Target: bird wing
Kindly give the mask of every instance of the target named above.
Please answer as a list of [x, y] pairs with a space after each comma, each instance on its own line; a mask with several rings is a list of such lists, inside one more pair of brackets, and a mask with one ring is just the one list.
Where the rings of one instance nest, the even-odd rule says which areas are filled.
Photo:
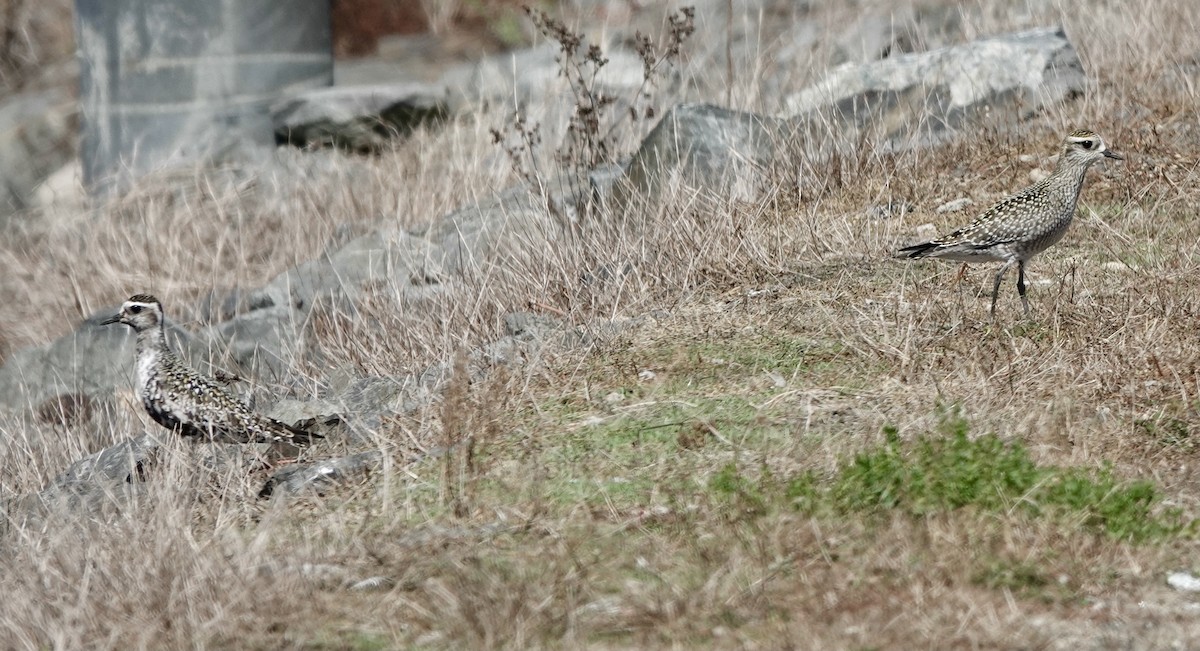
[[939, 245], [958, 244], [965, 244], [978, 248], [984, 248], [1012, 242], [1020, 238], [1021, 232], [1019, 221], [1019, 214], [1027, 202], [1023, 192], [1005, 198], [996, 203], [969, 224], [935, 240]]
[[249, 406], [216, 381], [172, 359], [171, 367], [166, 371], [175, 377], [176, 383], [184, 391], [164, 392], [164, 405], [170, 413], [181, 414], [180, 425], [184, 436], [197, 436], [211, 440], [238, 443], [257, 443], [290, 442], [305, 445], [320, 436], [255, 413]]
[[1064, 208], [1060, 194], [1048, 191], [1049, 178], [998, 201], [968, 225], [934, 241], [940, 245], [957, 244], [983, 248], [1006, 244], [1039, 236], [1056, 226], [1052, 220], [1038, 219], [1040, 215], [1060, 213]]
[[175, 359], [164, 360], [163, 374], [170, 378], [173, 390], [163, 392], [163, 406], [168, 413], [175, 414], [184, 435], [220, 441], [239, 443], [251, 442], [246, 424], [251, 413], [248, 406], [232, 395], [214, 380], [199, 373]]

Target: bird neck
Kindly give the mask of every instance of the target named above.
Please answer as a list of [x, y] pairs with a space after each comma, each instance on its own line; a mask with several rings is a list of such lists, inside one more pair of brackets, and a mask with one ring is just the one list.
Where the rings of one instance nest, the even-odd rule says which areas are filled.
[[141, 330], [137, 333], [136, 348], [138, 357], [151, 356], [155, 356], [167, 350], [163, 324], [160, 323], [152, 327]]
[[1080, 163], [1069, 159], [1064, 153], [1060, 158], [1048, 181], [1052, 185], [1064, 186], [1077, 195], [1081, 188], [1090, 163]]

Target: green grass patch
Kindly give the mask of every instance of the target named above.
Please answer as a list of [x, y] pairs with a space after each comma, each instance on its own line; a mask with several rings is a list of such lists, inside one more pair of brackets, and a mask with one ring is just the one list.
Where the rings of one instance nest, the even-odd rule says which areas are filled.
[[344, 651], [382, 651], [395, 648], [393, 640], [383, 634], [361, 631], [339, 631], [323, 634], [318, 639], [308, 641], [297, 647], [309, 651], [321, 651], [338, 649]]
[[769, 482], [753, 482], [740, 474], [736, 464], [730, 463], [723, 467], [711, 477], [708, 483], [709, 490], [721, 500], [733, 505], [741, 513], [755, 517], [767, 514], [769, 510], [768, 497], [763, 490], [762, 485]]
[[783, 480], [765, 473], [753, 480], [733, 465], [725, 466], [708, 484], [711, 493], [727, 501], [736, 501], [743, 513], [767, 514], [770, 504], [780, 502], [816, 517], [872, 516], [898, 512], [917, 518], [967, 509], [1013, 517], [1054, 518], [1071, 527], [1102, 533], [1118, 540], [1141, 543], [1193, 535], [1196, 521], [1185, 517], [1180, 509], [1164, 507], [1160, 493], [1150, 481], [1120, 481], [1109, 467], [1094, 469], [1037, 465], [1021, 442], [1007, 442], [992, 434], [971, 439], [966, 422], [953, 414], [943, 422], [942, 430], [905, 443], [894, 429], [886, 429], [884, 444], [856, 455], [830, 478], [821, 478], [810, 470]]
[[894, 429], [886, 430], [886, 442], [878, 448], [860, 454], [840, 470], [827, 486], [818, 486], [812, 474], [802, 475], [788, 484], [787, 495], [797, 507], [815, 513], [823, 510], [841, 514], [896, 510], [918, 517], [969, 507], [989, 512], [1023, 514], [1033, 517], [1056, 517], [1123, 541], [1149, 542], [1192, 533], [1195, 524], [1178, 509], [1163, 508], [1161, 496], [1150, 481], [1119, 481], [1108, 467], [1096, 470], [1037, 465], [1021, 442], [1006, 442], [991, 434], [971, 439], [965, 421], [953, 416], [944, 423], [945, 433], [923, 436], [910, 443], [903, 442]]

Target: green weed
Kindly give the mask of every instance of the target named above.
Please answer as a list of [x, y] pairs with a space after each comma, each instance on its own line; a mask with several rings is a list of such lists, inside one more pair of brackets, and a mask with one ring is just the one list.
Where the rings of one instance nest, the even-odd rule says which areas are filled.
[[1162, 497], [1151, 482], [1119, 480], [1108, 467], [1097, 470], [1037, 465], [1021, 442], [1007, 442], [992, 434], [970, 439], [966, 421], [952, 414], [942, 423], [942, 431], [905, 443], [894, 428], [886, 428], [884, 444], [856, 455], [830, 478], [823, 479], [809, 469], [780, 482], [767, 471], [755, 479], [741, 472], [735, 464], [727, 464], [710, 479], [707, 489], [727, 503], [736, 504], [744, 514], [757, 516], [769, 513], [772, 504], [784, 504], [815, 517], [839, 517], [900, 512], [915, 518], [968, 509], [1008, 516], [1055, 518], [1069, 526], [1102, 533], [1115, 539], [1138, 543], [1157, 541], [1190, 534], [1196, 526], [1178, 509], [1162, 507]]
[[1195, 526], [1177, 509], [1161, 508], [1161, 496], [1150, 481], [1119, 481], [1107, 467], [1097, 470], [1036, 465], [1021, 442], [1006, 442], [991, 434], [969, 439], [966, 421], [952, 415], [944, 424], [947, 434], [921, 437], [910, 443], [903, 442], [894, 428], [885, 429], [886, 442], [877, 449], [861, 453], [839, 471], [825, 489], [817, 486], [812, 475], [803, 475], [792, 481], [786, 493], [797, 508], [814, 513], [823, 509], [840, 514], [898, 510], [917, 518], [968, 507], [1001, 514], [1022, 513], [1030, 517], [1057, 517], [1120, 540], [1148, 542], [1190, 533]]

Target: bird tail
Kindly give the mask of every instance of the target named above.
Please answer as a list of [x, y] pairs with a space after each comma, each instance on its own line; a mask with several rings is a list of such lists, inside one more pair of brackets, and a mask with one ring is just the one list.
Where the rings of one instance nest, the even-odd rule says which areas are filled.
[[932, 241], [921, 243], [901, 248], [894, 255], [894, 257], [912, 259], [925, 257], [941, 246], [939, 243]]

